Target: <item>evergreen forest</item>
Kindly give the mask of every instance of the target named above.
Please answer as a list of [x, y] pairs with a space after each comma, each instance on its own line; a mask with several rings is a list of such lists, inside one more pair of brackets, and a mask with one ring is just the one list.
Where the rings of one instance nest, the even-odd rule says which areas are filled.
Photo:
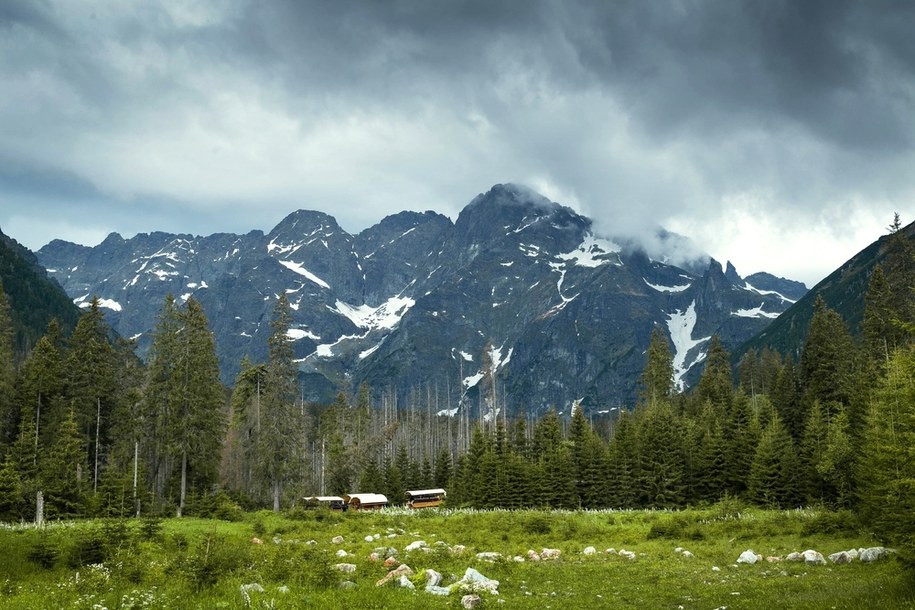
[[[27, 353], [20, 353], [6, 292], [0, 291], [0, 521], [31, 521], [40, 492], [45, 519], [110, 516], [222, 516], [239, 510], [286, 509], [308, 495], [377, 492], [400, 504], [407, 489], [445, 487], [449, 505], [482, 508], [685, 508], [735, 498], [764, 507], [785, 508], [814, 505], [852, 510], [886, 542], [911, 551], [915, 546], [915, 262], [911, 239], [890, 239], [887, 254], [870, 278], [861, 330], [853, 334], [839, 314], [819, 298], [800, 353], [749, 350], [736, 361], [713, 336], [699, 382], [686, 393], [675, 392], [671, 351], [663, 328], [652, 334], [637, 404], [623, 410], [511, 415], [495, 410], [487, 417], [440, 399], [450, 393], [433, 386], [416, 387], [407, 397], [364, 386], [340, 393], [332, 405], [311, 404], [300, 398], [296, 365], [288, 339], [290, 305], [282, 293], [275, 299], [267, 362], [243, 361], [233, 389], [221, 385], [214, 341], [205, 312], [196, 300], [164, 299], [155, 327], [153, 347], [145, 364], [135, 357], [131, 341], [113, 336], [95, 300], [68, 334], [55, 319]], [[483, 378], [482, 393], [496, 403], [495, 378]]]

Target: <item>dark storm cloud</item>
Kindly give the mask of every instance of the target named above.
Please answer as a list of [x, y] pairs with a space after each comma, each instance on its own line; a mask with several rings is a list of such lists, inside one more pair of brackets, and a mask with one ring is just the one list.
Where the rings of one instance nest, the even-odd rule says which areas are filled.
[[184, 218], [188, 232], [245, 231], [279, 219], [296, 207], [317, 207], [334, 214], [349, 231], [360, 229], [403, 207], [454, 212], [494, 182], [522, 181], [594, 216], [604, 230], [634, 233], [667, 222], [720, 235], [722, 217], [752, 217], [774, 228], [788, 222], [846, 236], [850, 230], [832, 222], [867, 209], [903, 208], [915, 193], [911, 173], [915, 132], [915, 4], [909, 2], [832, 0], [664, 1], [410, 1], [130, 2], [0, 2], [0, 77], [6, 88], [0, 103], [0, 195], [6, 217], [28, 218], [26, 209], [40, 201], [65, 209], [80, 201], [80, 217], [99, 217], [98, 230], [127, 229], [114, 223], [128, 216], [147, 230], [172, 229]]

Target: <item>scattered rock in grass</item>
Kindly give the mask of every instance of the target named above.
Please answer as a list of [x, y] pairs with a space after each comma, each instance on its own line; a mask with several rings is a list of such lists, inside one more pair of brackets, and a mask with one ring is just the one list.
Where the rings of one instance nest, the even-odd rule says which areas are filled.
[[344, 537], [339, 535], [332, 538], [331, 543], [334, 544], [342, 544], [344, 541]]
[[290, 588], [286, 585], [282, 585], [277, 588], [277, 592], [281, 594], [287, 594], [290, 592]]
[[364, 539], [365, 542], [372, 542], [374, 539], [372, 535], [366, 535]]
[[265, 590], [261, 584], [257, 583], [249, 583], [240, 585], [240, 589], [243, 594], [251, 592], [263, 593]]
[[501, 553], [495, 552], [480, 552], [475, 556], [479, 559], [485, 561], [493, 562], [501, 559], [502, 557]]
[[427, 586], [425, 590], [428, 593], [439, 596], [446, 596], [450, 595], [451, 591], [450, 587], [434, 586]]
[[720, 567], [716, 566], [712, 566], [712, 571], [717, 572], [721, 572]]
[[376, 586], [380, 587], [392, 581], [398, 580], [402, 576], [408, 577], [413, 575], [413, 570], [406, 564], [402, 564], [392, 570], [381, 579], [376, 582]]
[[813, 565], [822, 565], [826, 564], [826, 561], [822, 554], [817, 551], [812, 549], [808, 549], [803, 552], [802, 555], [805, 563]]
[[883, 547], [869, 547], [871, 548], [861, 549], [858, 550], [859, 557], [862, 562], [871, 562], [883, 559], [889, 556], [893, 551]]
[[477, 607], [482, 601], [479, 595], [471, 594], [462, 596], [461, 603], [462, 608], [467, 609], [471, 609]]
[[688, 550], [685, 550], [681, 553], [682, 557], [689, 559], [694, 557], [694, 554]]
[[442, 574], [433, 569], [426, 569], [424, 573], [425, 578], [426, 582], [426, 588], [439, 586], [443, 578]]
[[408, 589], [415, 590], [415, 586], [406, 575], [401, 575], [397, 583], [399, 587]]
[[856, 549], [849, 549], [849, 550], [845, 552], [853, 559], [855, 559], [859, 557], [859, 551]]
[[839, 551], [828, 556], [828, 559], [832, 562], [836, 564], [844, 564], [851, 563], [853, 557], [846, 551]]
[[517, 563], [524, 563], [526, 560], [523, 556], [517, 555], [513, 557], [513, 561]]
[[389, 557], [385, 559], [384, 564], [385, 567], [394, 567], [400, 565], [400, 562], [394, 557]]
[[742, 563], [751, 565], [756, 563], [762, 559], [761, 555], [757, 555], [753, 550], [749, 549], [745, 551], [738, 557], [737, 561], [738, 565]]
[[306, 543], [306, 545], [316, 545], [318, 544], [316, 540], [312, 539], [313, 540], [308, 540]]
[[380, 555], [376, 552], [372, 552], [368, 557], [369, 561], [375, 562], [380, 560]]
[[606, 550], [605, 553], [609, 555], [615, 555], [618, 553], [617, 552], [614, 547], [613, 549], [612, 547]]
[[532, 550], [528, 550], [527, 555], [528, 559], [532, 561], [540, 561], [541, 559], [540, 554], [539, 554], [535, 551], [531, 549]]
[[254, 537], [251, 539], [251, 543], [257, 545], [262, 545], [263, 543], [264, 542], [260, 539], [256, 537]]
[[334, 565], [334, 568], [341, 572], [346, 573], [355, 573], [357, 565], [350, 563], [339, 563]]
[[391, 539], [392, 538], [396, 538], [397, 536], [397, 534], [393, 533], [387, 535], [387, 538]]
[[585, 555], [593, 555], [597, 553], [596, 548], [592, 546], [588, 546], [581, 552]]
[[498, 591], [499, 581], [492, 579], [486, 577], [473, 568], [468, 567], [465, 572], [464, 576], [456, 583], [452, 587], [464, 592], [475, 593], [483, 592], [498, 596]]
[[421, 549], [422, 548], [427, 547], [427, 543], [422, 540], [417, 540], [407, 545], [404, 549], [404, 551], [409, 552]]
[[804, 559], [803, 555], [798, 552], [792, 552], [786, 556], [786, 561], [797, 562], [803, 561]]
[[624, 550], [626, 549], [621, 549], [617, 554], [619, 556], [632, 561], [636, 559], [636, 553], [632, 551]]
[[282, 539], [278, 536], [275, 536], [272, 540], [274, 544], [278, 545], [282, 543]]
[[337, 558], [342, 558], [347, 556], [348, 555], [347, 551], [343, 550], [344, 549], [339, 549], [336, 553]]
[[561, 554], [561, 549], [543, 548], [540, 554], [541, 559], [546, 560], [556, 560], [560, 558]]
[[342, 589], [347, 590], [351, 590], [356, 588], [357, 586], [355, 582], [351, 581], [344, 581], [340, 583], [339, 587]]
[[461, 555], [466, 551], [466, 547], [463, 545], [456, 545], [449, 548], [449, 552], [453, 555]]

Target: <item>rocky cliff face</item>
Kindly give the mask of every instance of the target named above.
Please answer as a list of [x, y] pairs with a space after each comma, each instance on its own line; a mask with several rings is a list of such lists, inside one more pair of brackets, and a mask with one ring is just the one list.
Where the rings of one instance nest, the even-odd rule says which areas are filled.
[[471, 201], [454, 222], [436, 213], [398, 213], [354, 236], [345, 232], [326, 213], [295, 211], [266, 235], [256, 230], [246, 235], [217, 234], [205, 237], [151, 233], [125, 240], [115, 233], [94, 249], [55, 240], [37, 253], [40, 261], [79, 304], [99, 296], [113, 326], [122, 335], [137, 338], [141, 356], [148, 349], [157, 314], [168, 292], [184, 301], [192, 295], [203, 304], [215, 333], [225, 381], [231, 383], [243, 356], [264, 361], [271, 311], [277, 294], [285, 291], [292, 305], [294, 325], [290, 333], [303, 377], [303, 391], [312, 399], [325, 400], [338, 388], [353, 388], [365, 380], [375, 390], [400, 395], [418, 391], [443, 410], [460, 405], [539, 410], [554, 406], [561, 410], [575, 400], [595, 410], [632, 404], [651, 329], [659, 325], [669, 333], [679, 383], [690, 383], [712, 334], [719, 334], [726, 346], [735, 347], [759, 331], [803, 293], [803, 285], [761, 273], [742, 280], [734, 268], [700, 256], [679, 268], [650, 258], [634, 244], [594, 234], [590, 220], [525, 188], [500, 184]]

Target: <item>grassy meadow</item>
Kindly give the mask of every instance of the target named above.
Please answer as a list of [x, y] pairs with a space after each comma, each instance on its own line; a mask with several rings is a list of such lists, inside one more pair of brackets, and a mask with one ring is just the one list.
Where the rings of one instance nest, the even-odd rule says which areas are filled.
[[[816, 549], [825, 556], [838, 551], [880, 544], [858, 526], [851, 513], [810, 510], [769, 511], [739, 507], [726, 502], [707, 509], [674, 512], [634, 511], [579, 512], [426, 510], [334, 513], [326, 511], [239, 514], [235, 520], [169, 519], [104, 520], [52, 523], [41, 530], [25, 526], [0, 527], [0, 609], [110, 609], [173, 608], [177, 609], [310, 608], [461, 608], [462, 591], [439, 597], [425, 592], [426, 569], [443, 573], [443, 587], [456, 582], [470, 566], [499, 583], [498, 595], [482, 592], [481, 608], [702, 608], [915, 608], [915, 586], [902, 564], [894, 557], [871, 563], [811, 565], [787, 561], [737, 565], [736, 560], [744, 550], [781, 558], [796, 550]], [[390, 569], [383, 561], [391, 552], [412, 568], [415, 591], [389, 583], [381, 588], [375, 585]], [[560, 559], [531, 561], [528, 550], [560, 549]], [[355, 572], [345, 573], [335, 566], [341, 563], [354, 564]], [[426, 549], [404, 550], [415, 541], [425, 541]], [[499, 559], [478, 558], [480, 553], [500, 553]], [[633, 560], [606, 550], [634, 552]]]

